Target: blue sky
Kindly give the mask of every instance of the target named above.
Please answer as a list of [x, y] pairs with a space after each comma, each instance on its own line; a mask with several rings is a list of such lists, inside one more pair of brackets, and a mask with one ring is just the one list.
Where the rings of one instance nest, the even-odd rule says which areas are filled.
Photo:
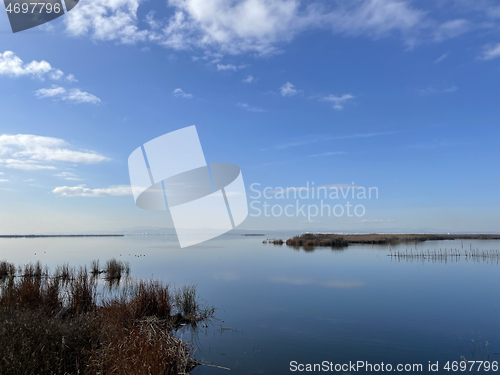
[[165, 133], [195, 124], [208, 162], [231, 162], [241, 167], [249, 197], [252, 182], [264, 187], [288, 187], [350, 185], [379, 188], [379, 199], [363, 202], [367, 213], [362, 217], [317, 217], [312, 220], [302, 217], [248, 217], [241, 229], [324, 229], [355, 232], [398, 231], [498, 231], [499, 218], [498, 127], [500, 120], [500, 5], [494, 1], [415, 1], [393, 0], [320, 1], [272, 0], [174, 0], [157, 2], [133, 0], [84, 0], [66, 16], [37, 28], [12, 35], [5, 12], [0, 14], [0, 233], [41, 233], [121, 230], [141, 226], [173, 226], [168, 213], [138, 210], [128, 191], [128, 155], [138, 146]]

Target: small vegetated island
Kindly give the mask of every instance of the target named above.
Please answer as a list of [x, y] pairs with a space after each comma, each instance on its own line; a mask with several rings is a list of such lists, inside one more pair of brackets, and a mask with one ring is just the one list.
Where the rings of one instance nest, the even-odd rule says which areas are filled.
[[18, 266], [4, 261], [0, 262], [0, 374], [145, 374], [186, 374], [200, 363], [193, 359], [191, 347], [180, 339], [175, 330], [185, 326], [195, 329], [197, 324], [211, 319], [215, 310], [200, 304], [193, 285], [175, 289], [156, 281], [135, 280], [129, 277], [129, 264], [112, 259], [101, 268], [98, 261], [93, 261], [88, 271], [86, 267], [72, 268], [65, 264], [51, 272], [39, 263]]
[[463, 239], [466, 240], [496, 240], [500, 239], [500, 234], [344, 234], [322, 233], [312, 234], [314, 233], [308, 233], [296, 236], [285, 241], [278, 239], [265, 240], [264, 243], [270, 243], [278, 245], [284, 244], [295, 247], [346, 247], [350, 244], [393, 244], [430, 241]]

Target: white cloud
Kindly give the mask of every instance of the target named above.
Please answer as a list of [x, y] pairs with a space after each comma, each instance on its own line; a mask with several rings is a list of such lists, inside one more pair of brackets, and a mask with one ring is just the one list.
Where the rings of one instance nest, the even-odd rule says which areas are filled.
[[42, 60], [41, 62], [33, 61], [28, 64], [24, 64], [22, 60], [11, 51], [5, 51], [4, 53], [0, 53], [0, 75], [6, 75], [12, 77], [29, 76], [34, 77], [41, 78], [45, 75], [53, 70], [52, 66], [47, 62]]
[[87, 188], [86, 185], [77, 185], [79, 186], [70, 187], [66, 186], [58, 187], [52, 190], [52, 193], [62, 196], [67, 197], [93, 197], [116, 196], [121, 196], [132, 195], [132, 188], [128, 185], [124, 185], [112, 186], [105, 188], [97, 188], [95, 189]]
[[54, 80], [58, 80], [62, 78], [64, 75], [63, 71], [62, 71], [59, 69], [53, 69], [49, 74], [50, 78]]
[[53, 84], [51, 88], [43, 88], [36, 91], [35, 94], [38, 97], [43, 98], [60, 96], [66, 93], [66, 89], [62, 87]]
[[244, 0], [235, 2], [230, 0], [169, 0], [168, 4], [174, 8], [175, 14], [170, 20], [161, 37], [163, 43], [169, 46], [177, 46], [181, 48], [190, 48], [194, 47], [209, 48], [213, 47], [232, 54], [244, 52], [256, 52], [262, 54], [274, 52], [276, 43], [289, 40], [294, 36], [296, 27], [303, 22], [297, 22], [299, 6], [299, 0]]
[[241, 65], [237, 66], [232, 64], [222, 65], [224, 64], [217, 64], [217, 70], [220, 71], [225, 71], [229, 70], [236, 71], [240, 69], [243, 69], [247, 66], [245, 65]]
[[66, 180], [75, 181], [81, 181], [81, 179], [77, 177], [74, 173], [68, 172], [62, 172], [55, 175], [57, 177], [62, 178]]
[[248, 76], [248, 77], [242, 80], [242, 82], [247, 83], [252, 83], [254, 81], [254, 77], [251, 75]]
[[217, 70], [220, 71], [231, 70], [236, 71], [237, 69], [238, 68], [234, 65], [230, 64], [225, 65], [219, 64], [217, 64]]
[[50, 137], [32, 135], [28, 134], [8, 135], [4, 134], [0, 136], [0, 156], [5, 157], [0, 160], [0, 165], [9, 168], [25, 170], [57, 169], [50, 163], [59, 162], [88, 163], [86, 164], [99, 163], [108, 159], [99, 153], [88, 151], [76, 151], [68, 148], [70, 145], [62, 139]]
[[495, 45], [486, 45], [484, 48], [483, 53], [481, 57], [484, 60], [491, 60], [500, 57], [500, 43], [499, 43]]
[[63, 96], [63, 98], [61, 99], [77, 103], [86, 103], [97, 104], [101, 102], [101, 100], [97, 97], [87, 92], [84, 92], [79, 89], [75, 88], [70, 90], [67, 95]]
[[67, 27], [67, 31], [74, 36], [91, 35], [93, 39], [107, 41], [115, 40], [125, 44], [130, 44], [146, 40], [150, 32], [146, 30], [140, 30], [138, 26], [137, 10], [142, 0], [89, 0], [81, 3], [66, 15], [65, 19]]
[[[13, 78], [27, 76], [43, 80], [47, 77], [52, 80], [59, 81], [64, 77], [64, 72], [51, 66], [51, 64], [43, 60], [39, 62], [35, 61], [25, 64], [13, 51], [6, 51], [0, 54], [0, 75], [4, 75]], [[58, 98], [75, 103], [90, 103], [97, 104], [102, 100], [89, 93], [84, 92], [79, 89], [72, 89], [68, 91], [64, 88], [53, 84], [50, 88], [43, 88], [36, 91], [35, 95], [40, 98], [48, 98], [46, 97]], [[68, 74], [64, 79], [69, 82], [78, 82], [73, 74]]]
[[237, 103], [237, 106], [246, 110], [250, 112], [256, 112], [260, 113], [267, 112], [267, 111], [261, 108], [257, 107], [253, 107], [245, 103]]
[[298, 91], [293, 84], [289, 82], [283, 84], [280, 89], [281, 95], [286, 97], [287, 96], [293, 96], [299, 93], [299, 89]]
[[9, 168], [29, 171], [34, 170], [50, 170], [57, 169], [53, 166], [47, 165], [43, 165], [36, 161], [32, 160], [28, 160], [24, 159], [25, 160], [15, 159], [0, 159], [0, 164], [4, 167]]
[[173, 91], [173, 95], [176, 97], [189, 99], [193, 98], [193, 95], [189, 93], [184, 92], [182, 89], [178, 88]]
[[35, 61], [25, 64], [13, 51], [6, 51], [0, 54], [0, 75], [3, 75], [14, 78], [25, 76], [34, 78], [43, 79], [47, 76], [53, 80], [59, 80], [64, 74], [61, 70], [53, 67], [48, 62], [43, 60], [39, 62]]
[[415, 8], [411, 0], [358, 0], [325, 2], [317, 0], [302, 3], [298, 0], [166, 0], [172, 15], [167, 20], [155, 19], [152, 11], [147, 14], [144, 24], [150, 27], [141, 28], [137, 14], [139, 6], [148, 3], [142, 0], [88, 0], [77, 7], [65, 17], [67, 30], [70, 34], [78, 36], [87, 35], [96, 40], [110, 40], [128, 44], [140, 42], [150, 42], [178, 50], [200, 49], [207, 50], [216, 50], [232, 54], [251, 52], [264, 55], [278, 52], [282, 44], [290, 41], [298, 34], [304, 31], [314, 29], [328, 29], [337, 34], [357, 35], [372, 38], [395, 36], [402, 38], [410, 45], [414, 45], [423, 34], [434, 35], [434, 42], [456, 36], [466, 31], [465, 22], [458, 23], [462, 20], [453, 20], [440, 24], [430, 19], [428, 12]]
[[86, 103], [97, 104], [101, 102], [99, 98], [89, 93], [81, 91], [81, 90], [76, 88], [68, 91], [64, 88], [56, 85], [52, 85], [52, 87], [40, 89], [35, 92], [35, 95], [40, 98], [46, 98], [50, 97], [55, 98], [59, 98], [63, 100], [75, 103]]
[[324, 101], [327, 101], [333, 103], [333, 108], [340, 111], [344, 109], [344, 103], [348, 101], [355, 98], [353, 95], [349, 94], [345, 94], [339, 97], [331, 94], [321, 99]]
[[10, 180], [6, 179], [0, 179], [0, 182], [10, 182]]
[[69, 82], [71, 83], [78, 82], [78, 81], [74, 75], [72, 74], [68, 74], [65, 79]]

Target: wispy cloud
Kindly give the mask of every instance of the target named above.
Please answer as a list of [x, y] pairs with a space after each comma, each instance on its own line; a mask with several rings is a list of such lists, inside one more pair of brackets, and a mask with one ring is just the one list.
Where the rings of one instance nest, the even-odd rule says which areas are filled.
[[181, 88], [178, 88], [174, 90], [173, 93], [174, 96], [180, 98], [184, 98], [189, 99], [193, 98], [193, 95], [189, 93], [184, 92]]
[[471, 30], [472, 24], [468, 20], [462, 19], [457, 19], [453, 20], [447, 21], [441, 24], [435, 29], [434, 34], [434, 38], [436, 42], [441, 42], [445, 40], [455, 38]]
[[443, 54], [435, 60], [434, 59], [434, 64], [437, 64], [445, 60], [449, 55], [448, 53], [445, 53]]
[[254, 77], [251, 75], [248, 76], [248, 77], [242, 80], [242, 82], [247, 83], [252, 83], [254, 81]]
[[68, 74], [70, 75], [67, 75], [66, 79], [67, 81], [72, 83], [77, 82], [78, 82], [78, 81], [74, 75], [72, 74]]
[[92, 151], [83, 151], [71, 150], [69, 144], [62, 139], [26, 134], [11, 135], [3, 134], [0, 138], [0, 165], [8, 168], [24, 170], [44, 170], [57, 169], [52, 163], [57, 162], [88, 163], [86, 164], [98, 163], [107, 160], [105, 156]]
[[40, 164], [39, 162], [31, 160], [9, 159], [0, 159], [0, 165], [7, 168], [22, 170], [28, 171], [39, 170], [55, 170], [56, 168], [55, 166], [49, 165]]
[[447, 93], [453, 93], [457, 91], [459, 89], [454, 85], [451, 86], [442, 90], [442, 92]]
[[496, 44], [490, 44], [483, 47], [483, 51], [481, 57], [481, 59], [486, 60], [492, 60], [497, 58], [500, 57], [500, 43]]
[[280, 91], [282, 96], [287, 97], [293, 96], [297, 95], [300, 91], [301, 90], [297, 90], [294, 85], [291, 82], [287, 82], [281, 86]]
[[347, 154], [347, 152], [339, 151], [335, 152], [327, 152], [316, 154], [309, 155], [309, 157], [323, 157], [327, 156], [342, 155]]
[[253, 107], [245, 103], [237, 103], [237, 106], [246, 110], [247, 111], [252, 112], [256, 112], [260, 113], [267, 112], [266, 110], [258, 107]]
[[424, 96], [429, 95], [443, 93], [453, 93], [457, 91], [458, 89], [459, 88], [454, 85], [450, 86], [448, 86], [443, 88], [439, 88], [434, 86], [430, 86], [424, 89], [419, 90], [418, 92], [419, 94]]
[[100, 99], [94, 95], [87, 92], [82, 91], [79, 89], [72, 89], [66, 94], [68, 95], [63, 96], [63, 100], [69, 101], [75, 103], [86, 103], [97, 104], [101, 102], [101, 99]]
[[450, 147], [457, 147], [463, 145], [463, 144], [464, 143], [445, 140], [435, 140], [435, 139], [427, 142], [421, 143], [417, 143], [409, 145], [408, 147], [414, 149], [432, 149]]
[[62, 172], [55, 175], [55, 176], [66, 180], [73, 181], [81, 181], [81, 179], [77, 177], [74, 173], [68, 172]]
[[344, 106], [346, 102], [355, 98], [353, 95], [349, 94], [345, 94], [339, 97], [340, 96], [331, 95], [331, 94], [321, 99], [323, 101], [331, 102], [333, 105], [334, 109], [339, 111], [344, 109]]
[[320, 135], [316, 134], [304, 136], [299, 139], [295, 141], [291, 141], [287, 143], [279, 144], [275, 146], [278, 149], [282, 149], [309, 144], [326, 141], [339, 140], [360, 139], [376, 137], [393, 135], [396, 133], [391, 131], [392, 132], [380, 132], [362, 133], [347, 135], [336, 136], [332, 135]]
[[43, 88], [35, 91], [35, 95], [40, 98], [49, 98], [58, 99], [69, 102], [78, 104], [83, 103], [99, 104], [102, 101], [94, 95], [76, 88], [69, 90], [69, 91], [62, 87], [53, 84], [50, 88]]
[[121, 196], [132, 195], [132, 188], [128, 185], [122, 185], [112, 186], [105, 188], [97, 188], [95, 189], [87, 188], [86, 185], [77, 185], [79, 186], [69, 187], [67, 186], [57, 187], [51, 191], [55, 194], [66, 197], [94, 197], [117, 196]]
[[0, 182], [10, 182], [10, 180], [6, 179], [0, 179]]
[[35, 94], [37, 97], [41, 98], [56, 97], [64, 95], [66, 93], [66, 89], [62, 87], [55, 85], [51, 86], [53, 87], [47, 88], [43, 88], [36, 91]]
[[232, 64], [222, 65], [224, 64], [217, 64], [217, 70], [220, 71], [229, 71], [227, 70], [236, 71], [242, 69], [246, 67], [247, 66], [243, 65], [236, 66]]

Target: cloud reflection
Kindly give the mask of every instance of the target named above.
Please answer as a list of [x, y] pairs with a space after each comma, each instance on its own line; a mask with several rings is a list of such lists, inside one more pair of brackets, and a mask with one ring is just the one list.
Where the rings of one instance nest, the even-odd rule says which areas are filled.
[[273, 277], [270, 279], [272, 282], [292, 285], [312, 285], [330, 288], [346, 289], [351, 288], [361, 287], [367, 285], [361, 281], [334, 280], [319, 280], [306, 278], [283, 276], [280, 277]]

